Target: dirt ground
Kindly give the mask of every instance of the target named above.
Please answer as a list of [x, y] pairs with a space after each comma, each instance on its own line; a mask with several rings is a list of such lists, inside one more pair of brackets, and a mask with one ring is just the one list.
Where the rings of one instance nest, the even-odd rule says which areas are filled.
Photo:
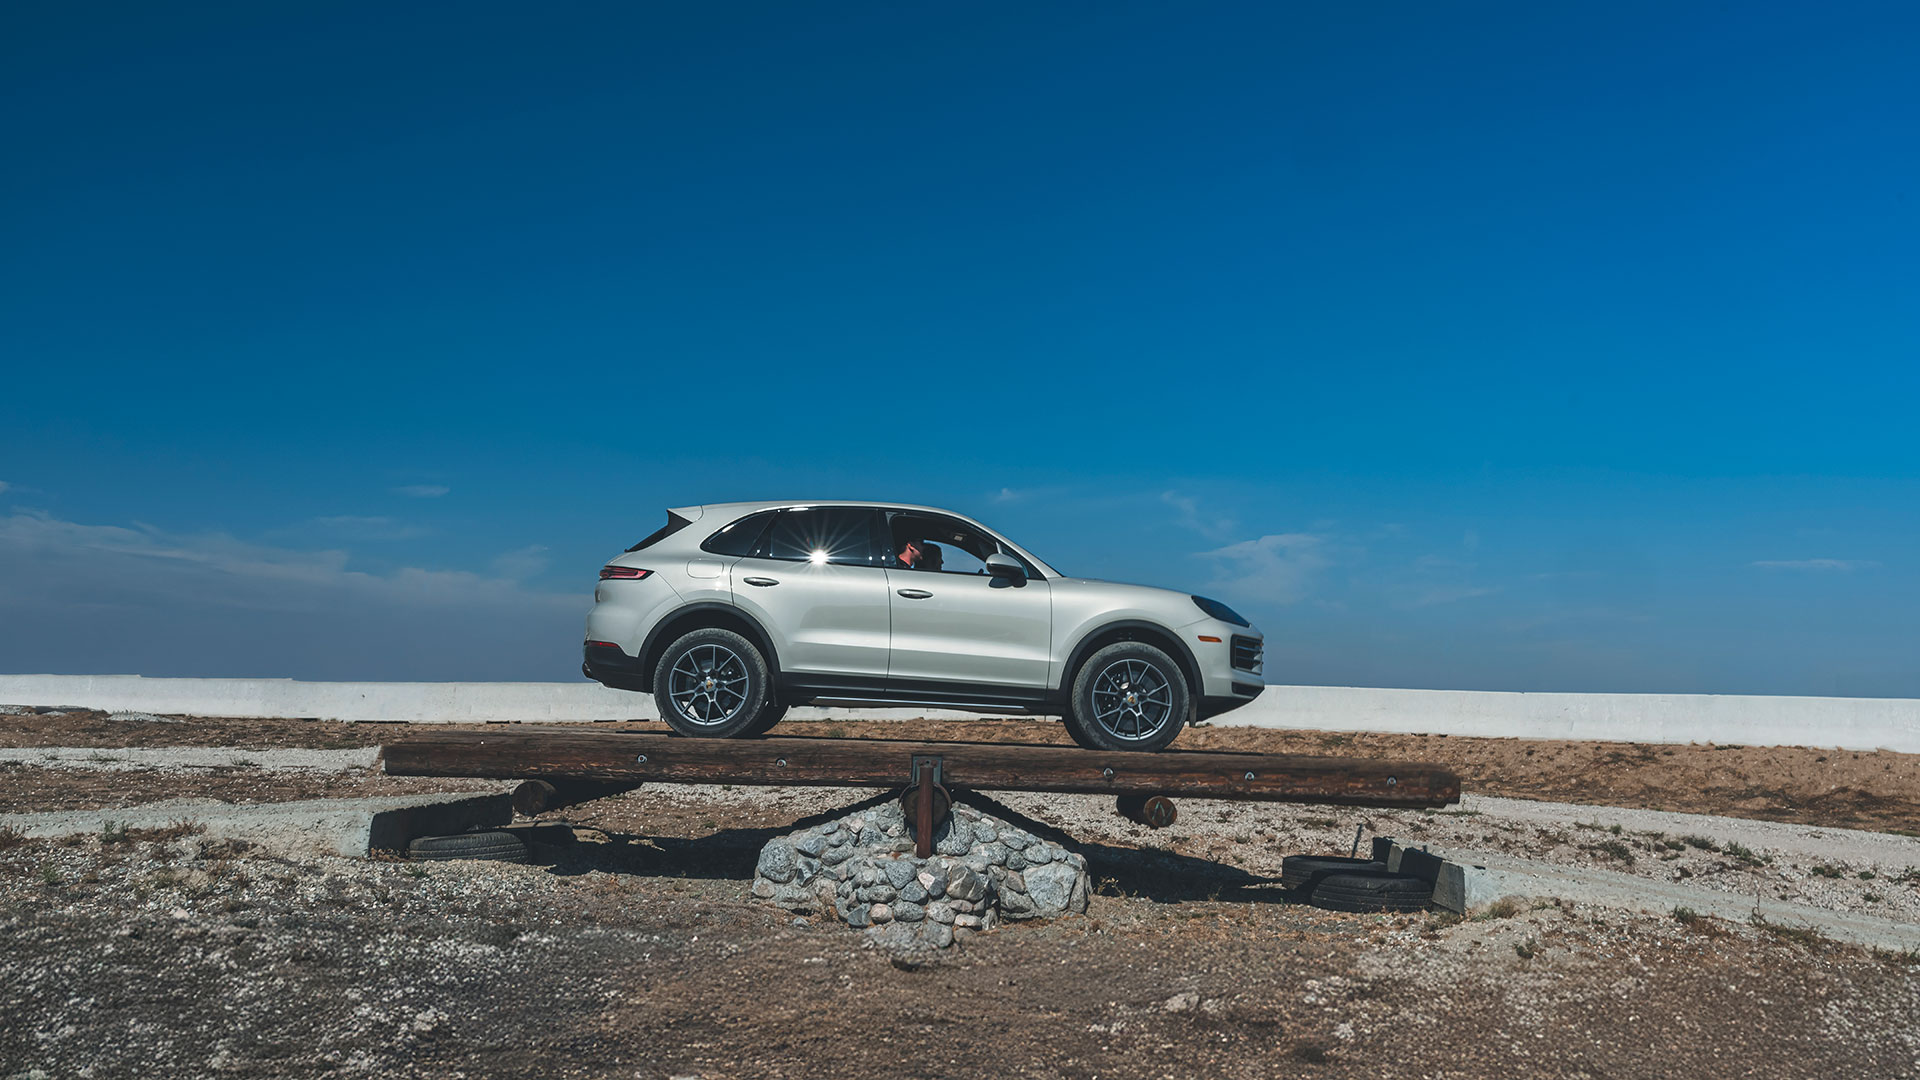
[[[670, 788], [550, 814], [577, 824], [578, 843], [540, 849], [538, 866], [281, 857], [182, 830], [31, 840], [0, 831], [0, 1077], [733, 1077], [1356, 1078], [1920, 1078], [1920, 956], [1844, 947], [1801, 928], [1554, 904], [1500, 906], [1476, 916], [1334, 914], [1295, 902], [1270, 879], [1281, 855], [1350, 838], [1353, 811], [1183, 802], [1181, 822], [1159, 833], [1041, 797], [1008, 797], [1009, 811], [1060, 820], [1077, 838], [1097, 884], [1087, 917], [1000, 929], [939, 956], [887, 956], [851, 929], [758, 905], [746, 895], [757, 850], [770, 838], [867, 795], [829, 789]], [[1427, 759], [1454, 766], [1470, 792], [1893, 830], [1914, 828], [1920, 769], [1903, 755], [1286, 733], [1198, 728], [1177, 746]], [[13, 769], [0, 768], [0, 810], [127, 804], [188, 795], [257, 801], [463, 786], [354, 771]], [[405, 727], [243, 720], [133, 723], [76, 715], [0, 716], [0, 746], [349, 747], [394, 741]], [[967, 724], [789, 725], [797, 735], [1061, 741], [1056, 725], [985, 720]], [[1668, 852], [1629, 833], [1641, 869], [1728, 861], [1717, 851]], [[1391, 827], [1478, 831], [1486, 816], [1397, 811]]]
[[1920, 1077], [1920, 972], [1914, 958], [1864, 952], [1791, 930], [1553, 906], [1496, 910], [1484, 917], [1340, 915], [1289, 902], [1275, 889], [1248, 888], [1236, 867], [1102, 847], [1093, 858], [1102, 885], [1086, 917], [998, 930], [942, 957], [890, 958], [844, 927], [763, 908], [743, 895], [759, 845], [792, 824], [735, 822], [729, 809], [630, 799], [629, 831], [594, 833], [539, 866], [277, 859], [191, 835], [10, 842], [0, 853], [0, 1076], [921, 1077], [1356, 1077]]
[[[1407, 759], [1440, 763], [1461, 774], [1464, 790], [1478, 794], [1721, 815], [1912, 834], [1920, 831], [1920, 755], [1824, 749], [1588, 742], [1269, 730], [1204, 726], [1184, 732], [1173, 748]], [[78, 711], [61, 715], [0, 716], [0, 747], [220, 746], [254, 750], [287, 747], [334, 749], [378, 745], [404, 738], [416, 725], [204, 718], [179, 723], [119, 722], [102, 713]], [[961, 722], [921, 721], [863, 723], [797, 722], [779, 726], [773, 734], [915, 740], [962, 740], [1070, 744], [1060, 724], [1011, 719]], [[580, 725], [595, 731], [666, 731], [662, 723]], [[14, 791], [9, 798], [31, 799], [32, 791]], [[418, 725], [420, 729], [447, 730], [448, 725]]]

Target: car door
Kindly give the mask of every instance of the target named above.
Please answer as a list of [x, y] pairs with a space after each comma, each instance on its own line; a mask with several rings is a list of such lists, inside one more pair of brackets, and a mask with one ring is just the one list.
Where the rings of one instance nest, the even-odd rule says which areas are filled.
[[[1024, 579], [997, 578], [984, 572], [983, 558], [1004, 547], [969, 522], [919, 511], [886, 511], [887, 563], [892, 629], [888, 676], [888, 694], [995, 704], [1035, 702], [1047, 690], [1050, 665], [1051, 601], [1048, 581], [1035, 570]], [[941, 570], [904, 566], [899, 555], [909, 541], [944, 557]]]
[[802, 507], [782, 510], [752, 552], [731, 566], [731, 584], [735, 603], [758, 619], [774, 642], [783, 683], [809, 687], [877, 691], [885, 679], [890, 636], [890, 611], [887, 575], [875, 536], [877, 510], [863, 507]]

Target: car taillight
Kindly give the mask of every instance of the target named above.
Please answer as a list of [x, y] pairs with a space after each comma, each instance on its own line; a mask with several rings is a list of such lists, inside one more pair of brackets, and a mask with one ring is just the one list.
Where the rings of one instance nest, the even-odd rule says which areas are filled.
[[652, 570], [614, 565], [607, 565], [602, 568], [599, 575], [601, 580], [620, 579], [643, 579], [651, 574]]

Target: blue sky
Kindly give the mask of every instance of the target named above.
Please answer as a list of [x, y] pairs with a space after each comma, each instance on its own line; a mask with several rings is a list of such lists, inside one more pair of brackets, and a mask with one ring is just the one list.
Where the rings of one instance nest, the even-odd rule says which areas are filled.
[[1205, 590], [1250, 612], [1269, 634], [1275, 681], [1499, 689], [1920, 695], [1920, 456], [1913, 425], [1920, 394], [1920, 70], [1910, 60], [1920, 18], [1909, 5], [974, 5], [208, 5], [19, 4], [0, 12], [0, 417], [0, 670], [394, 679], [571, 679], [594, 569], [680, 504], [762, 497], [890, 498], [953, 506], [1003, 528], [1068, 572]]

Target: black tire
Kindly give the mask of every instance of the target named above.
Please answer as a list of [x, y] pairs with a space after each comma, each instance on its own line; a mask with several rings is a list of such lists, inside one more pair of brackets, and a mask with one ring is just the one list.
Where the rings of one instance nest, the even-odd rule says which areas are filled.
[[1075, 745], [1084, 749], [1095, 750], [1102, 749], [1088, 741], [1070, 716], [1062, 716], [1062, 722], [1070, 738]]
[[788, 711], [788, 706], [770, 700], [764, 706], [752, 725], [745, 734], [750, 737], [756, 737], [764, 735], [781, 721]]
[[1348, 912], [1410, 912], [1426, 910], [1431, 900], [1434, 883], [1421, 878], [1382, 871], [1353, 871], [1325, 875], [1313, 887], [1307, 901], [1313, 906], [1329, 910]]
[[[1086, 659], [1075, 674], [1066, 723], [1075, 742], [1086, 748], [1107, 751], [1157, 751], [1165, 748], [1178, 736], [1192, 714], [1191, 693], [1182, 669], [1167, 653], [1149, 644], [1127, 641], [1105, 646]], [[1119, 695], [1138, 696], [1131, 705]], [[1104, 709], [1112, 725], [1102, 718]], [[1131, 719], [1134, 730], [1126, 730]]]
[[1299, 890], [1309, 889], [1329, 874], [1368, 870], [1383, 871], [1387, 869], [1384, 863], [1367, 858], [1311, 855], [1286, 856], [1282, 862], [1281, 884], [1284, 889]]
[[506, 831], [492, 830], [453, 835], [418, 837], [408, 843], [408, 857], [423, 861], [482, 860], [522, 863], [530, 861], [527, 845], [520, 837]]
[[703, 738], [731, 738], [748, 736], [769, 700], [770, 671], [761, 653], [746, 637], [727, 629], [707, 628], [688, 632], [670, 644], [661, 656], [654, 673], [654, 694], [661, 717], [678, 735]]

